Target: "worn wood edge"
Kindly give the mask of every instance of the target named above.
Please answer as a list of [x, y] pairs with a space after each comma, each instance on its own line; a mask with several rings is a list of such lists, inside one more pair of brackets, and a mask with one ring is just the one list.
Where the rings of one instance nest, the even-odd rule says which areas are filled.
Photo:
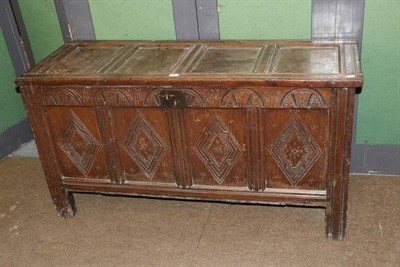
[[325, 207], [326, 197], [324, 194], [319, 194], [318, 190], [313, 190], [308, 194], [301, 192], [286, 193], [280, 192], [248, 192], [235, 192], [221, 190], [217, 191], [213, 189], [192, 189], [188, 188], [184, 189], [170, 186], [166, 187], [161, 187], [157, 186], [157, 188], [149, 186], [125, 185], [84, 184], [72, 183], [68, 183], [64, 182], [65, 189], [72, 192], [88, 192], [106, 194], [141, 196], [153, 196], [165, 198], [176, 198], [176, 197], [188, 199], [192, 198], [202, 198], [210, 200], [216, 200], [220, 201], [229, 200], [229, 202], [238, 202], [249, 203], [253, 202], [260, 203], [274, 203], [314, 205]]
[[325, 200], [309, 202], [301, 201], [297, 202], [277, 201], [277, 198], [272, 198], [269, 200], [241, 200], [233, 198], [232, 199], [224, 197], [218, 198], [206, 197], [202, 195], [196, 196], [186, 196], [186, 193], [182, 196], [169, 195], [169, 196], [153, 194], [147, 194], [128, 192], [130, 193], [116, 192], [110, 192], [109, 190], [103, 191], [88, 191], [84, 189], [76, 189], [69, 191], [76, 193], [85, 193], [106, 195], [119, 196], [141, 197], [159, 199], [182, 200], [192, 201], [211, 202], [216, 202], [238, 204], [255, 204], [275, 206], [293, 206], [306, 207], [325, 208]]
[[345, 79], [339, 80], [327, 80], [322, 78], [318, 79], [308, 79], [306, 80], [293, 77], [265, 78], [261, 79], [260, 77], [252, 79], [246, 78], [239, 78], [228, 77], [222, 75], [211, 78], [197, 78], [192, 76], [188, 77], [173, 78], [159, 77], [140, 78], [128, 77], [120, 77], [119, 75], [115, 75], [111, 78], [107, 79], [107, 77], [103, 76], [95, 78], [83, 75], [81, 76], [68, 79], [62, 78], [46, 78], [38, 79], [38, 77], [20, 77], [15, 80], [15, 84], [19, 86], [27, 84], [31, 84], [39, 86], [56, 85], [74, 85], [79, 84], [83, 86], [99, 86], [116, 85], [118, 79], [118, 86], [186, 86], [189, 80], [192, 86], [209, 86], [213, 87], [234, 86], [271, 86], [294, 87], [308, 87], [312, 88], [331, 87], [352, 87], [361, 88], [364, 81], [362, 75], [355, 75], [351, 79], [343, 77]]
[[[198, 190], [209, 190], [221, 192], [235, 192], [240, 191], [247, 194], [248, 193], [254, 194], [263, 193], [267, 193], [283, 195], [289, 194], [290, 195], [300, 195], [315, 196], [326, 197], [326, 190], [302, 189], [295, 189], [287, 188], [289, 189], [279, 188], [266, 188], [262, 191], [249, 191], [249, 188], [243, 187], [237, 187], [221, 188], [220, 186], [204, 185], [191, 185], [190, 188], [185, 188], [177, 187], [177, 184], [173, 183], [164, 183], [156, 182], [157, 187], [170, 188], [176, 190], [184, 189], [183, 192], [186, 192], [188, 189], [197, 191]], [[68, 185], [97, 186], [107, 185], [114, 186], [114, 184], [111, 179], [86, 178], [68, 177], [63, 177], [63, 183]], [[148, 182], [142, 181], [132, 181], [126, 180], [124, 184], [120, 184], [120, 186], [125, 187], [154, 188], [154, 184]]]
[[52, 53], [47, 56], [34, 66], [27, 72], [23, 74], [24, 75], [19, 77], [15, 80], [18, 80], [19, 78], [29, 74], [29, 73], [33, 73], [41, 70], [46, 68], [46, 65], [56, 60], [64, 54], [68, 54], [68, 51], [75, 46], [72, 45], [74, 44], [63, 44], [65, 45], [61, 46], [58, 48]]
[[339, 234], [338, 239], [343, 240], [345, 236], [346, 231], [347, 219], [348, 199], [349, 191], [349, 178], [351, 158], [351, 150], [352, 134], [354, 114], [355, 92], [354, 88], [348, 88], [347, 91], [347, 97], [346, 118], [347, 118], [345, 127], [346, 129], [346, 137], [344, 150], [345, 154], [343, 160], [342, 181], [340, 199], [340, 217]]
[[[329, 162], [328, 173], [332, 178], [327, 180], [326, 191], [327, 189], [326, 222], [326, 234], [328, 239], [333, 240], [343, 240], [344, 238], [346, 223], [346, 219], [349, 175], [350, 155], [351, 135], [352, 127], [348, 128], [352, 123], [353, 115], [355, 88], [337, 88], [335, 95], [335, 103], [332, 114], [331, 133], [331, 156], [331, 162]], [[347, 118], [343, 121], [341, 118]], [[342, 138], [346, 135], [346, 139]]]

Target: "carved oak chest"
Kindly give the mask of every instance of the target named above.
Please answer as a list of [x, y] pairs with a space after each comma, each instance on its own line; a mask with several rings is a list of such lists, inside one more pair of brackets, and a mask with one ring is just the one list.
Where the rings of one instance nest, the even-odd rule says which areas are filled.
[[326, 229], [329, 239], [340, 239], [344, 237], [345, 230], [355, 90], [363, 85], [356, 43], [352, 41], [255, 41], [187, 42], [96, 41], [67, 43], [17, 80], [28, 114], [54, 205], [60, 215], [66, 217], [73, 216], [76, 211], [72, 192], [92, 192], [191, 199], [203, 199], [233, 202], [268, 203], [319, 206], [326, 208]]

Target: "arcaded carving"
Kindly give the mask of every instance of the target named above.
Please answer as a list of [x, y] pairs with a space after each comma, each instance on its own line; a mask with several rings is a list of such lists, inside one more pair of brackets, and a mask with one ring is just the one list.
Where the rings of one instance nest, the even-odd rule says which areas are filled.
[[194, 147], [194, 150], [207, 169], [208, 169], [217, 183], [222, 184], [224, 180], [233, 167], [236, 162], [239, 158], [242, 152], [241, 147], [220, 116], [215, 113], [202, 132]]
[[210, 105], [213, 106], [215, 105], [215, 101], [217, 98], [220, 92], [220, 90], [218, 89], [212, 88], [210, 89], [205, 89], [210, 100]]
[[134, 101], [132, 98], [130, 94], [127, 90], [113, 89], [103, 89], [105, 90], [101, 90], [96, 94], [95, 99], [95, 104], [98, 105], [106, 105], [117, 106], [128, 107], [133, 105], [134, 104], [139, 104], [137, 103], [140, 99], [140, 96], [136, 89], [135, 91], [134, 89]]
[[64, 89], [54, 89], [49, 91], [44, 94], [43, 100], [43, 104], [46, 105], [57, 105], [72, 106], [76, 106], [83, 105], [83, 100], [80, 94], [76, 91], [72, 89], [66, 88]]
[[186, 89], [184, 90], [185, 94], [187, 107], [205, 107], [206, 105], [205, 101], [202, 95], [195, 91]]
[[318, 92], [314, 90], [310, 89], [293, 89], [284, 95], [281, 101], [281, 107], [300, 108], [326, 108], [327, 106], [325, 101], [322, 95]]
[[85, 106], [100, 105], [123, 106], [123, 107], [128, 106], [139, 105], [140, 99], [140, 95], [137, 89], [132, 90], [118, 89], [103, 89], [98, 91], [94, 94], [95, 90], [94, 88], [86, 87], [82, 88], [75, 88], [77, 89], [66, 88], [54, 89], [50, 90], [44, 94], [43, 99], [43, 104], [46, 105], [71, 106]]
[[296, 185], [306, 174], [317, 160], [322, 152], [315, 140], [301, 121], [300, 117], [295, 113], [283, 130], [279, 134], [277, 139], [273, 142], [269, 150], [272, 156], [291, 184]]
[[160, 136], [141, 113], [138, 111], [135, 119], [129, 131], [128, 132], [124, 142], [123, 147], [128, 154], [143, 172], [149, 180], [151, 180], [159, 165], [167, 149], [167, 146]]
[[100, 146], [98, 142], [83, 123], [72, 110], [63, 129], [62, 134], [58, 143], [61, 148], [78, 169], [86, 176], [89, 172]]
[[230, 90], [226, 93], [225, 93], [221, 99], [220, 104], [221, 107], [249, 107], [247, 108], [256, 107], [264, 107], [264, 103], [263, 98], [259, 93], [254, 90], [248, 89], [232, 89], [234, 90]]

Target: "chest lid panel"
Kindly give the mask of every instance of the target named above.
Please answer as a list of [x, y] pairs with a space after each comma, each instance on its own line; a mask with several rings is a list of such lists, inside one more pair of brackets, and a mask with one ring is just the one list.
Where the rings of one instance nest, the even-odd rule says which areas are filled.
[[136, 41], [96, 41], [88, 42], [78, 41], [67, 43], [17, 80], [17, 84], [26, 81], [62, 79], [67, 82], [84, 77], [88, 80], [106, 82], [117, 78], [121, 80], [176, 80], [183, 80], [187, 79], [208, 81], [226, 79], [239, 79], [253, 81], [273, 81], [288, 80], [310, 82], [321, 80], [332, 80], [336, 82], [353, 82], [355, 87], [362, 86], [363, 79], [360, 69], [356, 42], [350, 41], [313, 41], [230, 41], [208, 42], [185, 42], [163, 41], [144, 42]]

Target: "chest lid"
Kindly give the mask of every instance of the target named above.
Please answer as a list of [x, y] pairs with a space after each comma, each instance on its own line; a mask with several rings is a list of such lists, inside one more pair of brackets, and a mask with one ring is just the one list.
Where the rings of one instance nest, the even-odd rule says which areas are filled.
[[189, 82], [204, 84], [238, 83], [280, 85], [332, 86], [361, 87], [363, 80], [358, 57], [357, 45], [355, 41], [332, 40], [306, 41], [221, 41], [209, 42], [143, 41], [76, 41], [65, 44], [56, 51], [18, 79], [15, 83], [22, 84], [26, 82], [42, 84], [66, 84], [79, 82], [83, 84], [176, 84]]

